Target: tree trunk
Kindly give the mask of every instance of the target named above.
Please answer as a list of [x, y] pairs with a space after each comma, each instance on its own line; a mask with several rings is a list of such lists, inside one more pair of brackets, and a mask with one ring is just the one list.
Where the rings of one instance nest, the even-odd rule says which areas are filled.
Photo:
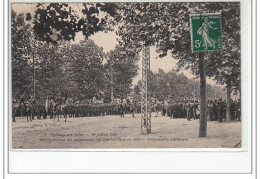
[[207, 135], [207, 104], [206, 87], [206, 82], [205, 67], [204, 56], [204, 52], [199, 52], [199, 62], [200, 80], [200, 100], [201, 98], [200, 104], [201, 108], [200, 115], [200, 124], [199, 133], [199, 137], [206, 137]]
[[231, 114], [230, 103], [230, 98], [231, 90], [230, 81], [227, 81], [227, 91], [226, 106], [226, 122], [230, 122], [231, 118]]

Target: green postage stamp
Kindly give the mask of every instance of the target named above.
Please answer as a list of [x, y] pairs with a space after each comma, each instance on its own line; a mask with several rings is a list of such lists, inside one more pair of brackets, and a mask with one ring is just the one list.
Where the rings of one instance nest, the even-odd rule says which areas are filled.
[[192, 50], [193, 52], [206, 51], [218, 50], [222, 50], [222, 46], [221, 27], [221, 15], [219, 14], [198, 14], [194, 15], [190, 15], [191, 35]]

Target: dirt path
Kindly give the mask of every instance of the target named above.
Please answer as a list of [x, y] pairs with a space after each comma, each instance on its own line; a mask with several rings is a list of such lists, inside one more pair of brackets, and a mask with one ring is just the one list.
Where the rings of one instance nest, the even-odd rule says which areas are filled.
[[188, 121], [185, 119], [172, 119], [162, 116], [152, 118], [152, 134], [147, 135], [141, 134], [140, 123], [140, 115], [137, 115], [136, 118], [132, 118], [129, 114], [124, 119], [117, 116], [92, 117], [78, 118], [69, 118], [67, 122], [63, 122], [63, 118], [60, 122], [49, 119], [43, 120], [35, 120], [31, 122], [27, 122], [25, 118], [17, 118], [17, 122], [12, 123], [12, 144], [14, 149], [33, 149], [56, 148], [54, 149], [63, 148], [73, 149], [82, 148], [220, 148], [224, 147], [226, 148], [241, 147], [241, 122], [220, 123], [216, 122], [208, 122], [208, 136], [204, 138], [198, 138], [199, 120]]

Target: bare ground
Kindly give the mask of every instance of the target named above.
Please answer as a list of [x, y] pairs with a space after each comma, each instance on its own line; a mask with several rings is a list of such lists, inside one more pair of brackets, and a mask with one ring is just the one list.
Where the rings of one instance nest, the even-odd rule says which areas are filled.
[[68, 118], [66, 123], [62, 118], [58, 123], [57, 119], [34, 120], [31, 122], [27, 122], [25, 118], [17, 118], [16, 122], [12, 123], [12, 145], [14, 149], [53, 149], [66, 148], [70, 149], [105, 148], [234, 148], [241, 147], [241, 122], [220, 123], [213, 121], [207, 123], [207, 137], [202, 138], [198, 137], [199, 131], [199, 120], [188, 121], [185, 119], [171, 119], [168, 117], [161, 116], [157, 117], [152, 116], [152, 134], [141, 134], [141, 122], [140, 115], [136, 115], [133, 119], [130, 115], [126, 115], [124, 119], [119, 116], [89, 117], [79, 118]]

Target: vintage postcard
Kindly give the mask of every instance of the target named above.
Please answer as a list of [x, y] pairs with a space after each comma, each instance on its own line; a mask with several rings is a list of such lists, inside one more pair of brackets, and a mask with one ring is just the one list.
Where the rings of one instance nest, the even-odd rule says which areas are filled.
[[9, 15], [10, 45], [10, 82], [11, 104], [10, 127], [11, 149], [142, 149], [209, 148], [239, 148], [243, 147], [242, 136], [242, 122], [241, 95], [241, 18], [241, 3], [233, 1], [223, 2], [98, 2], [91, 3], [84, 2], [66, 2], [37, 3], [11, 2]]

